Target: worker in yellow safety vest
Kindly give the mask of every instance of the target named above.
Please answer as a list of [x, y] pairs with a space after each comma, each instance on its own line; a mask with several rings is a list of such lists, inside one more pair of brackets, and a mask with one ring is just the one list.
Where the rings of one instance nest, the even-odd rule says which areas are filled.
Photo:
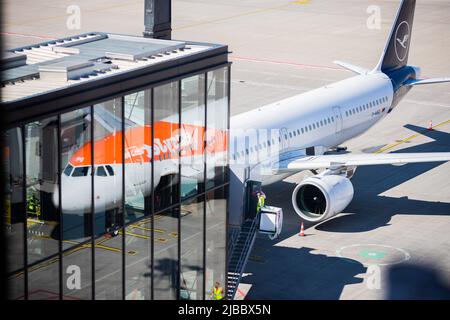
[[262, 208], [263, 208], [265, 204], [265, 202], [266, 196], [265, 195], [262, 191], [257, 193], [258, 200], [257, 207], [257, 212], [259, 213], [261, 209]]
[[40, 214], [40, 207], [39, 202], [36, 196], [34, 195], [30, 196], [29, 196], [27, 200], [27, 213], [32, 214], [39, 216]]
[[213, 288], [212, 295], [212, 299], [215, 300], [222, 300], [224, 297], [223, 292], [223, 288], [221, 287], [219, 282], [215, 282], [215, 286]]

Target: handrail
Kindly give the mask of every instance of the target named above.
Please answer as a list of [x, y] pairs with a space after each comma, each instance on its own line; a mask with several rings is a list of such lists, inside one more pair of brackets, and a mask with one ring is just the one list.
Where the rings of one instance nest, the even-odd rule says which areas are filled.
[[[247, 260], [253, 242], [254, 242], [256, 235], [257, 223], [259, 220], [259, 212], [253, 220], [244, 243], [243, 248], [238, 261], [236, 265], [233, 270], [228, 271], [234, 273], [234, 276], [238, 276], [237, 280], [232, 292], [228, 292], [229, 297], [234, 297], [242, 277], [242, 272]], [[233, 257], [233, 254], [229, 255]]]

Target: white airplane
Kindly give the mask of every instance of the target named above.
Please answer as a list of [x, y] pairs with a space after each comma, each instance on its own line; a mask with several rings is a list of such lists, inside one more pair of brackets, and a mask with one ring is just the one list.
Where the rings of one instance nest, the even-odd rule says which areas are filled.
[[[304, 220], [317, 222], [330, 218], [344, 210], [353, 198], [353, 187], [350, 179], [358, 166], [450, 161], [450, 153], [341, 154], [333, 155], [325, 153], [338, 147], [344, 142], [365, 132], [389, 113], [413, 86], [444, 82], [450, 82], [450, 78], [420, 79], [420, 68], [407, 65], [415, 5], [415, 0], [403, 0], [387, 43], [378, 64], [372, 71], [343, 62], [336, 62], [341, 66], [354, 72], [357, 76], [247, 112], [232, 117], [228, 142], [225, 128], [208, 128], [206, 158], [209, 163], [223, 164], [226, 160], [228, 150], [231, 176], [230, 211], [243, 213], [244, 186], [247, 180], [261, 181], [263, 185], [274, 183], [303, 170], [325, 170], [301, 182], [293, 191], [292, 202], [296, 213]], [[196, 125], [194, 120], [180, 128], [175, 117], [168, 117], [154, 124], [155, 142], [153, 147], [155, 164], [153, 185], [157, 186], [163, 176], [177, 174], [179, 159], [183, 165], [181, 175], [202, 179], [205, 134], [204, 127]], [[95, 207], [109, 209], [119, 206], [122, 189], [110, 187], [120, 184], [122, 178], [121, 147], [122, 132], [116, 132], [94, 142], [95, 192]], [[125, 154], [126, 194], [140, 193], [148, 196], [150, 192], [151, 150], [150, 126], [133, 127], [125, 132], [126, 150]], [[90, 209], [90, 142], [74, 153], [62, 175], [62, 207], [64, 212], [82, 212]], [[184, 118], [184, 123], [194, 118], [196, 110]], [[53, 197], [55, 205], [59, 204], [57, 191]], [[185, 144], [177, 144], [180, 134]]]
[[[357, 76], [341, 81], [235, 116], [231, 118], [231, 153], [234, 161], [248, 157], [249, 161], [239, 161], [230, 167], [232, 171], [231, 182], [236, 186], [244, 183], [246, 179], [261, 181], [262, 185], [276, 182], [303, 170], [324, 171], [302, 181], [293, 191], [292, 202], [295, 211], [302, 219], [313, 222], [318, 222], [330, 218], [343, 211], [353, 198], [353, 186], [349, 179], [353, 176], [357, 166], [369, 165], [402, 164], [418, 162], [437, 162], [450, 160], [450, 153], [364, 154], [324, 154], [325, 152], [335, 149], [344, 142], [362, 134], [390, 113], [413, 86], [445, 82], [450, 82], [450, 78], [428, 79], [420, 79], [420, 68], [407, 65], [416, 0], [403, 0], [398, 12], [387, 43], [378, 64], [372, 71], [346, 63], [337, 61], [337, 64], [357, 74]], [[230, 195], [231, 199], [231, 211], [242, 210], [242, 194], [233, 190]], [[243, 134], [247, 136], [247, 141], [241, 138], [233, 145], [233, 139]], [[238, 128], [239, 133], [232, 133]]]

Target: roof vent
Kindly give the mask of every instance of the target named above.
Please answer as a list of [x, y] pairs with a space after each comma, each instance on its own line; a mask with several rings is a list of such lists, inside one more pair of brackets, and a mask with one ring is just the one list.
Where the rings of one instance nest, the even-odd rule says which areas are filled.
[[39, 66], [39, 72], [41, 80], [53, 82], [66, 82], [70, 79], [77, 78], [84, 75], [91, 73], [92, 71], [93, 62], [84, 60], [73, 60], [65, 60], [57, 62], [52, 64]]

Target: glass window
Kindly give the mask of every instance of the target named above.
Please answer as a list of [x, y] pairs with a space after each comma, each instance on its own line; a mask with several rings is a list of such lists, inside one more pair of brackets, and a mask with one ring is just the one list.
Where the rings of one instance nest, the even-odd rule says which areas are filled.
[[[151, 148], [152, 144], [151, 131], [151, 114], [152, 90], [143, 90], [124, 97], [125, 123], [125, 221], [126, 225], [125, 242], [125, 300], [151, 299], [151, 277], [152, 273], [151, 262], [151, 241], [152, 237], [151, 206], [151, 159], [152, 153]], [[113, 168], [107, 165], [106, 168], [110, 175], [114, 175]], [[154, 175], [158, 176], [156, 170]], [[155, 132], [159, 137], [160, 133]], [[161, 110], [157, 112], [165, 112]]]
[[207, 121], [206, 144], [206, 188], [214, 187], [225, 182], [227, 178], [227, 171], [228, 161], [227, 157], [228, 141], [228, 120], [229, 116], [228, 114], [229, 94], [228, 90], [229, 84], [229, 69], [227, 67], [215, 70], [207, 72]]
[[[92, 221], [91, 201], [92, 183], [91, 176], [86, 176], [91, 165], [91, 127], [92, 119], [89, 107], [69, 112], [61, 115], [61, 152], [60, 156], [62, 168], [70, 163], [75, 168], [71, 177], [62, 177], [61, 191], [62, 197], [61, 202], [63, 226], [63, 248], [65, 252], [63, 256], [63, 299], [92, 299], [91, 274], [92, 264], [90, 244], [93, 226]], [[76, 169], [83, 174], [74, 178]], [[73, 277], [74, 273], [80, 277]], [[86, 246], [81, 244], [88, 242]]]
[[32, 300], [39, 299], [48, 299], [59, 295], [59, 261], [58, 257], [59, 247], [59, 219], [58, 210], [59, 206], [58, 191], [58, 117], [52, 117], [25, 125], [25, 139], [26, 189], [27, 244], [28, 264], [33, 264], [39, 261], [47, 260], [43, 266], [32, 266], [28, 268], [28, 299]]
[[[96, 168], [96, 174], [94, 178], [95, 230], [95, 244], [106, 250], [95, 249], [95, 300], [117, 300], [122, 299], [122, 256], [117, 252], [122, 252], [122, 236], [121, 229], [123, 225], [122, 184], [122, 175], [107, 176], [103, 164], [107, 163], [121, 171], [122, 165], [122, 99], [118, 98], [94, 105], [94, 113], [104, 121], [94, 121], [94, 164]], [[111, 247], [119, 251], [109, 250]], [[134, 181], [136, 185], [141, 181]]]
[[179, 208], [175, 208], [169, 209], [159, 214], [155, 215], [154, 224], [154, 275], [153, 279], [154, 297], [155, 300], [176, 300], [178, 295], [179, 272], [178, 265], [178, 240], [179, 232], [178, 228]]
[[179, 125], [179, 87], [178, 82], [174, 82], [154, 88], [154, 135], [153, 147], [155, 160], [154, 165], [155, 179], [155, 197], [154, 201], [155, 205], [155, 212], [160, 211], [179, 201], [179, 176], [179, 160], [177, 156], [170, 160], [160, 161], [156, 160], [162, 160], [162, 154], [171, 148], [175, 148], [178, 153], [178, 144], [180, 138]]
[[64, 173], [66, 176], [70, 176], [73, 168], [73, 165], [72, 167], [69, 163], [64, 170]]
[[201, 74], [181, 80], [181, 162], [181, 199], [195, 195], [202, 191], [204, 176], [204, 140], [205, 118], [205, 76]]
[[181, 204], [181, 213], [180, 222], [181, 228], [180, 232], [181, 236], [181, 247], [180, 294], [180, 299], [189, 300], [198, 300], [203, 299], [203, 277], [204, 273], [203, 266], [204, 253], [203, 255], [204, 217], [204, 197], [203, 195], [193, 200], [190, 200]]
[[108, 165], [106, 165], [106, 168], [110, 176], [113, 176], [114, 175], [114, 171], [112, 167]]
[[100, 167], [96, 167], [96, 171], [95, 172], [96, 176], [106, 177], [107, 175], [105, 168], [102, 166], [98, 166]]
[[227, 207], [226, 188], [221, 188], [207, 193], [206, 204], [206, 252], [205, 263], [206, 267], [205, 276], [205, 299], [212, 299], [212, 291], [215, 282], [219, 282], [221, 286], [225, 289], [226, 247], [226, 217]]
[[80, 177], [87, 176], [90, 169], [90, 167], [89, 166], [86, 166], [82, 167], [75, 167], [75, 168], [73, 172], [72, 177]]
[[22, 271], [24, 267], [24, 228], [25, 214], [24, 209], [25, 205], [23, 197], [23, 155], [22, 130], [19, 128], [13, 128], [1, 133], [5, 143], [3, 154], [3, 162], [5, 187], [3, 189], [3, 208], [5, 208], [4, 225], [4, 233], [7, 246], [5, 255], [6, 259], [6, 263], [5, 270], [8, 275], [6, 282], [8, 287], [6, 294], [6, 298], [10, 300], [22, 299], [25, 295], [25, 288], [24, 275]]

